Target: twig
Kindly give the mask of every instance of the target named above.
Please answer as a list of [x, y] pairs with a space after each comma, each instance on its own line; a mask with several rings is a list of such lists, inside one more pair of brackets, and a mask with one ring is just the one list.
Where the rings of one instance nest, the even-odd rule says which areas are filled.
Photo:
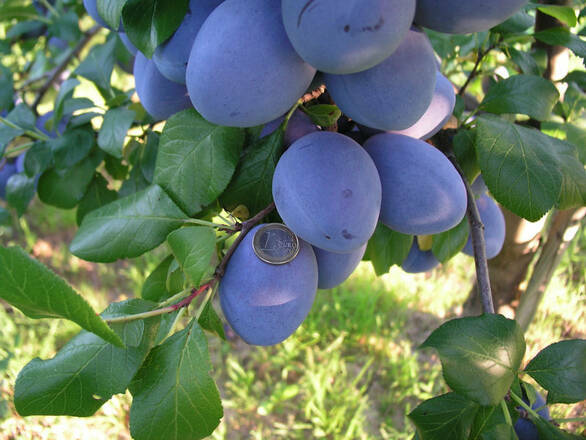
[[491, 44], [485, 51], [480, 51], [477, 58], [476, 62], [465, 83], [460, 89], [458, 93], [459, 96], [463, 96], [467, 88], [471, 82], [476, 76], [478, 72], [481, 63], [488, 53], [493, 50], [496, 46], [495, 44]]
[[460, 175], [465, 186], [467, 195], [467, 215], [470, 227], [470, 234], [472, 241], [477, 279], [478, 292], [480, 296], [484, 313], [495, 314], [486, 253], [486, 245], [483, 232], [484, 228], [476, 202], [471, 187], [466, 178], [464, 173], [457, 160], [452, 147], [452, 138], [448, 132], [442, 134], [441, 136], [434, 138], [439, 141], [437, 146], [446, 156], [454, 166]]
[[235, 224], [234, 231], [240, 231], [240, 234], [228, 250], [215, 270], [213, 279], [197, 288], [191, 289], [189, 296], [172, 305], [168, 305], [170, 302], [183, 297], [187, 291], [183, 291], [162, 303], [163, 307], [151, 311], [138, 314], [117, 317], [104, 320], [109, 323], [120, 323], [149, 318], [173, 312], [188, 306], [204, 291], [213, 290], [224, 274], [228, 262], [238, 246], [251, 229], [267, 215], [275, 209], [274, 203], [272, 203], [246, 222]]
[[70, 53], [53, 71], [51, 75], [39, 90], [36, 98], [32, 106], [33, 111], [37, 114], [37, 108], [45, 95], [57, 79], [66, 68], [73, 58], [77, 57], [94, 36], [98, 33], [101, 28], [98, 24], [89, 30], [75, 48], [72, 49]]

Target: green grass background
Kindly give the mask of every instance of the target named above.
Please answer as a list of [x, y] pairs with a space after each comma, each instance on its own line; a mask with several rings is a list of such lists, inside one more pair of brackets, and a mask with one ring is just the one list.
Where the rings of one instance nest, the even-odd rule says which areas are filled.
[[[311, 313], [298, 331], [281, 345], [267, 348], [251, 347], [239, 340], [224, 342], [211, 335], [209, 341], [215, 376], [223, 399], [225, 417], [212, 439], [411, 439], [414, 431], [405, 416], [422, 401], [446, 391], [438, 359], [432, 351], [418, 351], [417, 346], [441, 323], [462, 313], [462, 305], [472, 285], [474, 267], [472, 258], [460, 256], [430, 274], [412, 276], [395, 269], [377, 279], [369, 263], [362, 263], [350, 279], [339, 288], [319, 292]], [[54, 320], [31, 320], [3, 303], [0, 312], [0, 439], [76, 439], [91, 440], [130, 439], [128, 427], [129, 394], [116, 396], [90, 418], [52, 417], [19, 418], [12, 405], [13, 386], [19, 370], [34, 357], [51, 358], [79, 329], [72, 323]], [[165, 249], [137, 259], [106, 265], [87, 264], [68, 253], [67, 246], [75, 232], [75, 212], [58, 210], [35, 203], [16, 229], [0, 229], [0, 245], [19, 244], [64, 277], [99, 311], [109, 303], [138, 295], [144, 279], [157, 264]], [[555, 275], [534, 324], [526, 336], [528, 347], [526, 362], [542, 348], [555, 341], [586, 336], [585, 253], [586, 235], [583, 227]], [[584, 416], [585, 404], [555, 405], [551, 408], [553, 416], [559, 418]], [[585, 430], [578, 422], [562, 426], [580, 434]]]

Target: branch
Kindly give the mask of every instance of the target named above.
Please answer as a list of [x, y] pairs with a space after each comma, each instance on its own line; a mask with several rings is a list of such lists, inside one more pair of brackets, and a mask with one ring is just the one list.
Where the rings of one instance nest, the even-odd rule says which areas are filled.
[[[167, 306], [151, 311], [137, 314], [105, 319], [106, 323], [120, 323], [149, 318], [173, 312], [189, 306], [202, 292], [213, 289], [223, 276], [229, 260], [239, 245], [251, 229], [263, 219], [267, 215], [272, 212], [275, 208], [274, 202], [273, 202], [252, 218], [235, 226], [235, 231], [240, 231], [240, 235], [236, 239], [226, 253], [217, 267], [215, 271], [213, 279], [197, 288], [192, 288], [189, 296], [172, 305], [167, 305], [170, 300], [163, 302]], [[188, 291], [184, 291], [169, 299], [174, 300], [181, 298]]]
[[493, 50], [496, 46], [496, 44], [492, 44], [484, 51], [479, 51], [478, 56], [476, 62], [465, 83], [460, 89], [458, 93], [459, 96], [463, 96], [466, 90], [470, 84], [473, 79], [475, 78], [478, 73], [479, 68], [481, 63], [488, 53]]
[[101, 28], [98, 24], [89, 30], [75, 48], [73, 48], [68, 56], [53, 70], [51, 75], [40, 89], [36, 98], [32, 106], [33, 111], [37, 114], [37, 108], [44, 96], [52, 86], [57, 79], [66, 68], [73, 58], [77, 57], [94, 36], [96, 35]]
[[446, 156], [454, 166], [460, 175], [466, 188], [467, 198], [467, 215], [470, 227], [470, 234], [472, 241], [476, 271], [478, 291], [481, 300], [484, 313], [491, 314], [495, 314], [488, 265], [488, 261], [486, 255], [486, 245], [483, 232], [484, 228], [476, 202], [471, 188], [462, 169], [458, 163], [452, 147], [452, 138], [449, 133], [446, 133], [438, 138], [439, 142], [437, 146]]

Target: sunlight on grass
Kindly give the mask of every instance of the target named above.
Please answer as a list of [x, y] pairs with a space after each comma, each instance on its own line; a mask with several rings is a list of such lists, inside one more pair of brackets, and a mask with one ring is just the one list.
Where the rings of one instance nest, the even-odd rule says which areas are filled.
[[[469, 257], [458, 256], [431, 274], [409, 275], [396, 268], [378, 279], [369, 263], [363, 263], [343, 286], [327, 291], [319, 291], [314, 305], [306, 321], [292, 337], [276, 347], [250, 347], [236, 337], [225, 343], [214, 337], [209, 338], [214, 375], [222, 396], [225, 416], [213, 439], [379, 439], [408, 440], [414, 435], [406, 416], [419, 402], [446, 391], [438, 359], [432, 351], [419, 352], [416, 347], [445, 320], [459, 314], [472, 285], [473, 263]], [[31, 320], [11, 308], [0, 308], [0, 437], [18, 439], [40, 438], [95, 439], [129, 439], [128, 414], [131, 398], [129, 394], [114, 397], [91, 418], [83, 419], [64, 417], [18, 417], [11, 404], [14, 382], [19, 370], [34, 357], [50, 358], [80, 329], [67, 321]], [[71, 256], [66, 248], [75, 228], [75, 212], [34, 205], [17, 238], [0, 233], [2, 244], [19, 243], [65, 278], [99, 311], [109, 303], [139, 295], [143, 280], [169, 252], [164, 245], [150, 256], [108, 265], [94, 265]], [[551, 342], [570, 337], [583, 337], [586, 333], [583, 249], [586, 241], [582, 235], [580, 245], [569, 252], [553, 280], [534, 324], [527, 333], [528, 351], [525, 362]], [[554, 405], [551, 412], [557, 417], [575, 417], [581, 407]]]

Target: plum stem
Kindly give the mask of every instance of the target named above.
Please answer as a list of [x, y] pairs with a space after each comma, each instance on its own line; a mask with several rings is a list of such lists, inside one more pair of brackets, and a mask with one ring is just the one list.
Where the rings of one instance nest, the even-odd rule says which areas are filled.
[[68, 55], [52, 72], [46, 82], [42, 85], [32, 106], [33, 113], [37, 114], [37, 108], [47, 92], [73, 59], [77, 57], [90, 41], [99, 31], [101, 28], [98, 24], [86, 32], [84, 36], [76, 46], [72, 49]]
[[522, 400], [522, 398], [518, 396], [511, 390], [509, 394], [510, 394], [511, 398], [534, 418], [542, 418], [538, 413]]
[[[136, 320], [145, 319], [173, 312], [187, 307], [199, 296], [204, 292], [213, 290], [224, 274], [228, 262], [231, 257], [240, 243], [252, 228], [275, 209], [275, 204], [273, 202], [253, 217], [246, 221], [241, 223], [237, 223], [234, 227], [234, 232], [240, 231], [240, 235], [235, 240], [226, 253], [217, 267], [211, 280], [197, 288], [193, 288], [189, 290], [185, 290], [168, 299], [160, 304], [160, 308], [147, 312], [136, 314], [104, 319], [108, 323], [122, 323]], [[197, 314], [200, 314], [202, 309], [201, 307]], [[185, 297], [188, 292], [189, 296]], [[208, 295], [208, 299], [212, 295]]]

